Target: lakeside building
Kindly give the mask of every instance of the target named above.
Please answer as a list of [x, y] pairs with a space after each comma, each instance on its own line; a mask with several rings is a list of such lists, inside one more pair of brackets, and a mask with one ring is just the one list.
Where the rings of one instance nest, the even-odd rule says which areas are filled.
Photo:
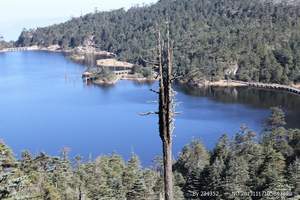
[[103, 59], [97, 60], [96, 65], [97, 63], [97, 67], [101, 67], [106, 68], [112, 71], [117, 75], [125, 76], [126, 75], [133, 73], [134, 64], [126, 62], [116, 60], [116, 59], [111, 58], [109, 59]]

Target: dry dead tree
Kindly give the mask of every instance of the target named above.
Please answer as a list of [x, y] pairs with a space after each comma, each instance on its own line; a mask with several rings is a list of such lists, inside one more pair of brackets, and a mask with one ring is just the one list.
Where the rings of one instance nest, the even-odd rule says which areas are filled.
[[156, 66], [158, 66], [159, 72], [158, 76], [159, 82], [159, 90], [157, 91], [152, 89], [150, 90], [158, 95], [158, 112], [151, 112], [143, 113], [140, 115], [158, 114], [159, 118], [159, 132], [162, 143], [163, 151], [164, 178], [164, 192], [165, 200], [173, 200], [173, 189], [172, 160], [172, 141], [174, 126], [175, 105], [174, 101], [175, 93], [172, 87], [172, 83], [174, 79], [172, 70], [173, 66], [173, 45], [170, 39], [169, 27], [167, 30], [167, 39], [162, 39], [161, 34], [159, 30], [157, 32], [157, 61]]

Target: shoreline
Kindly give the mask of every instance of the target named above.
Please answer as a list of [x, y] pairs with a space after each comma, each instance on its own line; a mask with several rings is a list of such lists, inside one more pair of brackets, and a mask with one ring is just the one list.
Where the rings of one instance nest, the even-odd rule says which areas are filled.
[[132, 81], [138, 83], [152, 83], [156, 81], [156, 79], [147, 78], [131, 77], [119, 77], [114, 80], [110, 80], [100, 79], [92, 80], [92, 83], [98, 85], [114, 85], [118, 83], [120, 81], [125, 80]]
[[[87, 54], [92, 54], [98, 56], [103, 56], [112, 57], [116, 55], [110, 52], [98, 50], [92, 47], [78, 47], [70, 49], [64, 49], [58, 45], [52, 45], [47, 47], [35, 46], [37, 45], [34, 46], [19, 47], [5, 48], [0, 50], [0, 53], [12, 52], [23, 51], [43, 51], [59, 53], [64, 53], [68, 54], [69, 53], [73, 53], [72, 55], [74, 56], [75, 60], [83, 60], [81, 56]], [[78, 58], [80, 59], [75, 59]]]
[[65, 53], [71, 52], [73, 50], [54, 49], [47, 47], [30, 46], [27, 47], [19, 47], [5, 48], [1, 50], [0, 49], [0, 53], [12, 52], [25, 51], [46, 51], [50, 52]]
[[[225, 80], [213, 81], [215, 82], [205, 80], [201, 81], [188, 81], [178, 80], [177, 82], [181, 85], [185, 85], [189, 87], [195, 88], [216, 87], [251, 87], [269, 89], [274, 89], [280, 91], [284, 91], [292, 93], [296, 95], [300, 95], [300, 83], [296, 84], [286, 85], [272, 83], [250, 82], [241, 81], [235, 80]], [[75, 62], [79, 62], [84, 60], [84, 54], [90, 54], [104, 56], [116, 56], [113, 53], [104, 51], [99, 51], [92, 48], [86, 48], [80, 47], [72, 49], [63, 49], [57, 45], [52, 45], [48, 47], [31, 46], [27, 47], [23, 47], [7, 48], [0, 50], [0, 53], [19, 51], [42, 51], [53, 52], [57, 53], [70, 54], [69, 57], [71, 59]], [[92, 80], [93, 84], [102, 85], [111, 85], [116, 84], [120, 80], [128, 80], [135, 81], [141, 83], [153, 82], [157, 79], [152, 78], [128, 77], [119, 77], [114, 80], [110, 81], [106, 80]]]
[[196, 88], [216, 87], [248, 87], [266, 89], [273, 89], [279, 91], [285, 91], [296, 95], [300, 95], [300, 84], [286, 85], [271, 83], [252, 82], [248, 82], [235, 80], [221, 80], [213, 82], [209, 81], [204, 81], [192, 82], [182, 81], [178, 81], [179, 84], [185, 85], [189, 87]]

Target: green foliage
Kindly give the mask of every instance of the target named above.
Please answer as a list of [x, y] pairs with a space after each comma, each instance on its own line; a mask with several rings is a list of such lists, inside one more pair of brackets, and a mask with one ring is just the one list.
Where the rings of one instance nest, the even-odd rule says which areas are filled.
[[[199, 140], [194, 140], [183, 148], [173, 166], [173, 172], [175, 200], [191, 199], [224, 200], [251, 200], [298, 199], [300, 192], [300, 164], [299, 160], [300, 138], [300, 129], [294, 129], [288, 130], [282, 127], [284, 120], [284, 113], [279, 109], [274, 109], [269, 119], [273, 128], [263, 130], [261, 138], [257, 138], [255, 133], [245, 126], [241, 127], [240, 131], [231, 139], [223, 135], [211, 152], [207, 151]], [[34, 157], [27, 151], [23, 152], [20, 160], [16, 160], [10, 149], [4, 144], [0, 142], [0, 199], [70, 200], [79, 199], [92, 200], [96, 199], [103, 200], [161, 200], [163, 196], [163, 177], [161, 159], [157, 158], [154, 168], [148, 169], [142, 167], [138, 157], [134, 153], [126, 163], [118, 154], [107, 155], [99, 157], [93, 161], [82, 163], [78, 155], [72, 165], [65, 147], [61, 157], [52, 157], [42, 153]]]
[[18, 164], [12, 153], [11, 149], [10, 149], [2, 142], [0, 142], [0, 199], [12, 199], [29, 198], [34, 197], [34, 193], [29, 193], [31, 192], [30, 181], [29, 181], [27, 176], [19, 169]]
[[288, 182], [292, 189], [292, 192], [296, 195], [300, 195], [300, 158], [296, 158], [293, 163], [290, 164], [288, 168], [288, 174], [287, 178]]
[[[199, 140], [193, 140], [191, 143], [185, 146], [180, 154], [178, 159], [173, 168], [178, 173], [175, 173], [180, 186], [182, 186], [186, 197], [193, 197], [194, 193], [196, 193], [200, 183], [199, 182], [199, 178], [200, 174], [203, 169], [209, 162], [209, 154], [208, 152]], [[182, 174], [182, 180], [180, 180], [180, 178], [179, 174]]]
[[[92, 40], [92, 45], [99, 49], [116, 53], [121, 58], [137, 64], [145, 65], [140, 58], [150, 60], [154, 57], [156, 41], [154, 32], [158, 24], [164, 29], [164, 21], [169, 20], [172, 38], [174, 39], [174, 55], [177, 74], [182, 75], [184, 80], [197, 80], [201, 79], [214, 80], [224, 79], [229, 77], [247, 81], [256, 81], [280, 83], [287, 84], [291, 82], [300, 82], [300, 32], [299, 13], [300, 5], [296, 3], [287, 3], [281, 0], [276, 2], [256, 0], [230, 0], [226, 1], [214, 0], [175, 0], [169, 1], [165, 0], [149, 6], [134, 7], [126, 11], [122, 9], [106, 12], [96, 12], [72, 19], [64, 23], [33, 30], [24, 30], [16, 43], [17, 46], [23, 46], [36, 45], [45, 46], [57, 44], [66, 49], [82, 45], [86, 45], [88, 41]], [[237, 73], [230, 73], [226, 75], [226, 71], [232, 68], [237, 63], [238, 68]]]
[[[186, 199], [221, 199], [225, 200], [264, 199], [288, 199], [288, 197], [297, 199], [299, 192], [299, 180], [300, 175], [299, 166], [299, 136], [298, 129], [287, 130], [281, 126], [285, 124], [284, 113], [278, 108], [274, 108], [268, 121], [272, 122], [272, 128], [264, 130], [261, 139], [257, 139], [255, 133], [243, 125], [241, 129], [232, 140], [229, 140], [226, 135], [222, 136], [210, 154], [210, 162], [203, 167], [205, 168], [189, 171], [190, 168], [175, 168], [175, 170], [183, 175], [185, 182], [183, 185], [183, 191]], [[192, 157], [187, 157], [186, 161], [183, 161], [182, 155], [186, 155], [187, 147], [185, 147], [175, 165], [182, 166], [182, 163], [188, 164], [195, 159]], [[191, 168], [195, 167], [194, 163]]]
[[104, 80], [113, 81], [117, 78], [115, 74], [112, 70], [105, 68], [100, 68], [97, 72], [96, 74], [96, 78], [99, 79]]
[[234, 194], [237, 193], [246, 193], [251, 191], [248, 185], [249, 179], [250, 181], [249, 170], [249, 166], [247, 161], [241, 156], [232, 156], [229, 160], [226, 167], [224, 174], [224, 179], [222, 187], [223, 193], [223, 195], [222, 195], [224, 199], [251, 199], [251, 197], [240, 197]]
[[271, 110], [271, 115], [267, 120], [267, 128], [273, 129], [276, 128], [283, 126], [286, 124], [285, 119], [285, 115], [283, 111], [280, 108], [276, 107], [272, 107]]
[[266, 146], [264, 150], [264, 161], [262, 165], [261, 164], [261, 169], [258, 175], [259, 179], [258, 185], [261, 190], [266, 193], [271, 192], [272, 194], [263, 197], [262, 199], [286, 199], [286, 195], [283, 194], [288, 194], [290, 191], [290, 187], [287, 183], [287, 180], [285, 179], [284, 172], [286, 166], [285, 159], [280, 152], [276, 152], [272, 147], [268, 146]]
[[150, 78], [154, 77], [153, 76], [153, 72], [152, 67], [145, 67], [135, 66], [134, 69], [134, 73], [139, 74], [143, 77]]
[[185, 146], [180, 154], [178, 159], [174, 167], [175, 170], [182, 173], [185, 177], [192, 173], [194, 171], [200, 170], [200, 171], [208, 164], [209, 160], [209, 154], [208, 152], [199, 140], [193, 140], [191, 143]]

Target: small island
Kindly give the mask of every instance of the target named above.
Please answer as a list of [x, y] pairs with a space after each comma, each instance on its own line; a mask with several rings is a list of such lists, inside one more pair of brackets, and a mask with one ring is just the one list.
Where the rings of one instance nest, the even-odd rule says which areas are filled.
[[82, 76], [86, 82], [91, 81], [96, 84], [115, 84], [119, 80], [131, 80], [139, 82], [150, 82], [155, 80], [156, 72], [152, 68], [148, 67], [144, 67], [127, 62], [123, 61], [120, 61], [115, 58], [108, 58], [96, 60], [96, 65], [93, 67], [89, 67], [87, 71], [84, 72]]

